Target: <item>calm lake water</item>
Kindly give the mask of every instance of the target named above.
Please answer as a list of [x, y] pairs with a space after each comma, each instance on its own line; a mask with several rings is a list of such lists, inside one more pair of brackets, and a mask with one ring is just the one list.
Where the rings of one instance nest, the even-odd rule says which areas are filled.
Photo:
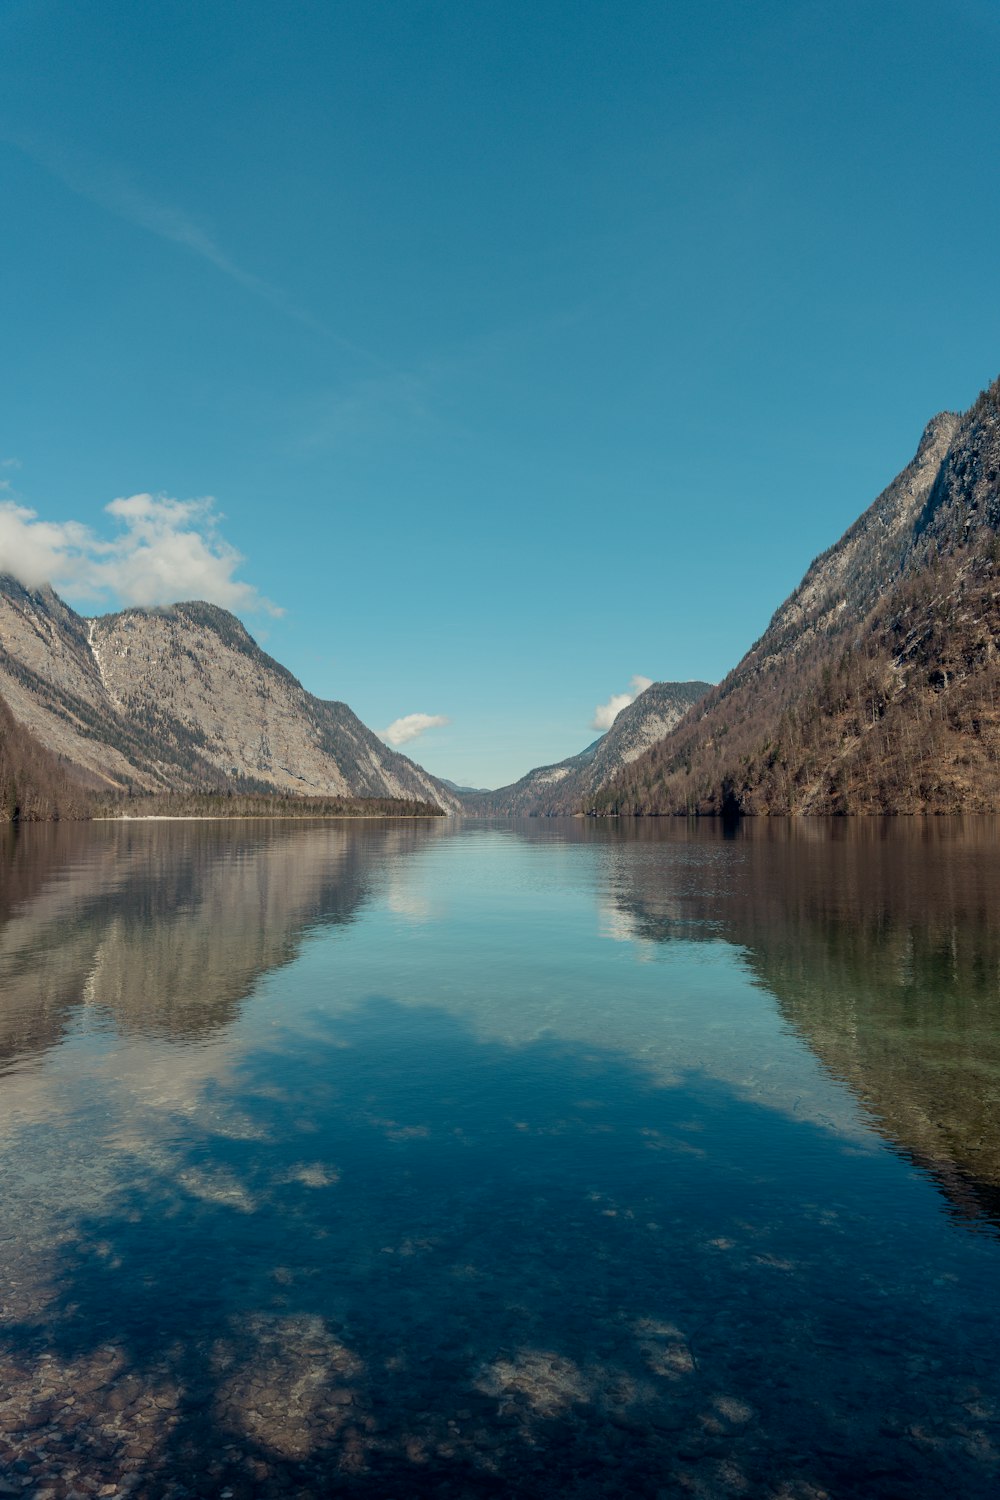
[[0, 1494], [173, 1496], [417, 1496], [974, 1497], [998, 1494], [1000, 1460], [1000, 823], [987, 820], [717, 825], [713, 823], [178, 823], [25, 828], [0, 850]]

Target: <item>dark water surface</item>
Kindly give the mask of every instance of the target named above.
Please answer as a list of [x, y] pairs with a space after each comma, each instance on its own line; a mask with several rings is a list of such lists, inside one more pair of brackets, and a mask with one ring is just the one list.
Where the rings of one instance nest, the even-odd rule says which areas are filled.
[[0, 1493], [39, 1496], [415, 1496], [980, 1497], [1000, 1491], [1000, 823], [984, 819], [890, 822], [717, 824], [193, 823], [26, 828], [0, 848]]

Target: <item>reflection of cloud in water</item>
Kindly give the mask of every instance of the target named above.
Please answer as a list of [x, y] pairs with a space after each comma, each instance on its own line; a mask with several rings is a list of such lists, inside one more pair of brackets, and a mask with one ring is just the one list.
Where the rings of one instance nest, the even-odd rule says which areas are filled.
[[423, 923], [431, 920], [434, 915], [433, 907], [427, 891], [419, 888], [407, 874], [397, 868], [391, 868], [387, 877], [384, 898], [386, 907], [396, 915], [417, 923]]
[[242, 1213], [254, 1213], [258, 1206], [253, 1197], [231, 1172], [221, 1169], [208, 1170], [199, 1166], [188, 1166], [178, 1172], [176, 1182], [183, 1191], [195, 1199], [233, 1209]]
[[[40, 879], [28, 869], [0, 934], [5, 1119], [10, 1149], [2, 1242], [9, 1279], [4, 1387], [27, 1435], [36, 1416], [73, 1394], [90, 1472], [118, 1479], [126, 1441], [149, 1476], [200, 1475], [194, 1490], [281, 1494], [349, 1479], [363, 1497], [437, 1489], [542, 1495], [567, 1462], [601, 1493], [834, 1494], [888, 1450], [892, 1465], [871, 1481], [870, 1495], [987, 1494], [997, 1472], [993, 1247], [951, 1237], [926, 1186], [877, 1145], [847, 1088], [823, 1072], [800, 1035], [858, 1091], [874, 1077], [886, 1100], [905, 1093], [913, 1039], [931, 1079], [933, 1005], [984, 1038], [974, 1076], [989, 1068], [996, 964], [986, 927], [993, 887], [961, 860], [930, 902], [897, 881], [885, 852], [866, 844], [855, 862], [795, 833], [732, 840], [671, 830], [627, 844], [614, 829], [489, 833], [262, 828], [69, 835], [72, 857]], [[413, 930], [381, 915], [416, 895], [456, 919]], [[936, 1413], [933, 1450], [912, 1435], [919, 1403]], [[661, 961], [637, 966], [635, 942]]]
[[603, 938], [618, 942], [631, 942], [637, 939], [636, 923], [631, 914], [614, 906], [603, 903], [598, 907], [598, 934]]
[[[851, 1493], [841, 1477], [864, 1474], [866, 1500], [988, 1494], [996, 1471], [991, 1443], [1000, 1402], [993, 1359], [997, 1321], [984, 1297], [997, 1259], [935, 1214], [929, 1195], [885, 1153], [845, 1165], [838, 1140], [695, 1075], [672, 1088], [613, 1049], [549, 1038], [515, 1046], [485, 1039], [452, 1015], [378, 1000], [315, 1026], [301, 1053], [245, 1050], [223, 1086], [207, 1086], [205, 1104], [221, 1122], [256, 1099], [262, 1130], [254, 1141], [211, 1129], [209, 1112], [151, 1161], [87, 1207], [39, 1276], [28, 1245], [4, 1246], [12, 1274], [0, 1360], [19, 1455], [73, 1395], [70, 1460], [93, 1480], [122, 1479], [121, 1454], [133, 1453], [151, 1497], [180, 1481], [189, 1492], [284, 1495], [347, 1491], [366, 1499], [426, 1493], [550, 1495], [553, 1474], [580, 1475], [579, 1494], [805, 1495]], [[696, 1138], [700, 1155], [648, 1152], [643, 1143]], [[912, 1440], [916, 1412], [934, 1410], [933, 1449]], [[316, 1150], [304, 1151], [296, 1124], [304, 1112], [314, 1121]], [[423, 1133], [394, 1134], [399, 1122], [423, 1126]]]
[[[82, 842], [0, 932], [0, 970], [14, 999], [0, 1018], [0, 1045], [20, 1059], [69, 1037], [79, 1049], [70, 1065], [80, 1077], [101, 1069], [122, 1110], [130, 1093], [137, 1108], [196, 1110], [199, 1085], [229, 1067], [214, 1038], [230, 1053], [246, 1044], [234, 1021], [263, 976], [291, 963], [310, 936], [309, 982], [290, 971], [270, 1020], [294, 1025], [297, 1046], [308, 1033], [307, 1011], [318, 1004], [326, 1014], [348, 1012], [373, 990], [393, 993], [414, 1010], [430, 1005], [450, 1010], [485, 1036], [523, 1045], [545, 1033], [579, 1043], [595, 1038], [640, 1059], [668, 1084], [694, 1069], [728, 1081], [770, 1107], [817, 1119], [860, 1140], [865, 1132], [845, 1094], [824, 1080], [808, 1052], [780, 1030], [770, 999], [752, 986], [741, 957], [718, 938], [718, 923], [691, 922], [689, 889], [697, 887], [691, 849], [680, 862], [651, 860], [649, 846], [639, 847], [638, 873], [647, 879], [675, 937], [668, 965], [645, 964], [643, 982], [621, 975], [614, 948], [629, 946], [633, 955], [652, 958], [659, 950], [645, 910], [624, 901], [630, 862], [618, 847], [569, 848], [548, 836], [542, 843], [508, 833], [450, 834], [417, 826], [202, 825], [103, 830]], [[353, 941], [331, 949], [329, 935], [351, 926], [373, 892], [408, 922], [422, 923], [436, 906], [449, 910], [475, 955], [472, 983], [465, 949], [455, 949], [451, 924], [434, 924], [434, 946], [419, 962], [404, 942], [366, 941], [367, 927], [353, 925]], [[131, 1039], [117, 1077], [106, 1028]], [[615, 942], [594, 941], [592, 903], [596, 894], [601, 931]], [[558, 866], [556, 886], [545, 881], [551, 850]], [[38, 1078], [39, 1114], [52, 1107]], [[566, 961], [579, 923], [578, 956]], [[255, 1027], [264, 1023], [259, 1005], [250, 1013]], [[22, 1108], [33, 1088], [20, 1088]], [[57, 1049], [50, 1065], [63, 1068]]]
[[637, 958], [641, 961], [648, 961], [654, 956], [654, 946], [637, 929], [636, 923], [630, 913], [603, 901], [598, 908], [598, 933], [601, 938], [620, 943], [629, 943], [634, 945]]

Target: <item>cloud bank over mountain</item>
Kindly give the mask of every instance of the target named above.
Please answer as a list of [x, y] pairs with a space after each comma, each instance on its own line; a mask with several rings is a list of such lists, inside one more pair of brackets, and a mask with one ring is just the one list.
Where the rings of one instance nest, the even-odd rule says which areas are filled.
[[638, 696], [652, 685], [653, 679], [637, 674], [631, 678], [629, 691], [613, 694], [605, 704], [596, 705], [590, 727], [595, 730], [605, 732], [611, 727], [620, 712], [634, 702]]
[[120, 527], [119, 535], [110, 539], [99, 537], [89, 526], [74, 520], [55, 522], [43, 520], [35, 510], [11, 498], [0, 502], [0, 569], [30, 588], [46, 583], [75, 600], [113, 599], [123, 605], [155, 606], [181, 599], [201, 599], [232, 610], [280, 615], [282, 611], [236, 574], [245, 559], [218, 531], [220, 518], [211, 497], [184, 500], [142, 493], [115, 499], [103, 509]]

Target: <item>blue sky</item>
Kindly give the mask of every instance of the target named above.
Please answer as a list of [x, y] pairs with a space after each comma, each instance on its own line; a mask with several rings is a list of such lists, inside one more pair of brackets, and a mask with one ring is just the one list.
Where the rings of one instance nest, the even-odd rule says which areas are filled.
[[431, 770], [464, 783], [493, 786], [585, 746], [596, 707], [641, 677], [716, 680], [739, 658], [804, 571], [908, 460], [931, 413], [967, 406], [1000, 369], [1000, 301], [997, 296], [1000, 10], [991, 0], [665, 3], [531, 0], [269, 3], [7, 0], [0, 8], [0, 167], [4, 197], [0, 554], [55, 573], [60, 590], [86, 611], [202, 593], [237, 608], [256, 637], [319, 695], [344, 699], [377, 730], [411, 713], [447, 719], [402, 746]]

